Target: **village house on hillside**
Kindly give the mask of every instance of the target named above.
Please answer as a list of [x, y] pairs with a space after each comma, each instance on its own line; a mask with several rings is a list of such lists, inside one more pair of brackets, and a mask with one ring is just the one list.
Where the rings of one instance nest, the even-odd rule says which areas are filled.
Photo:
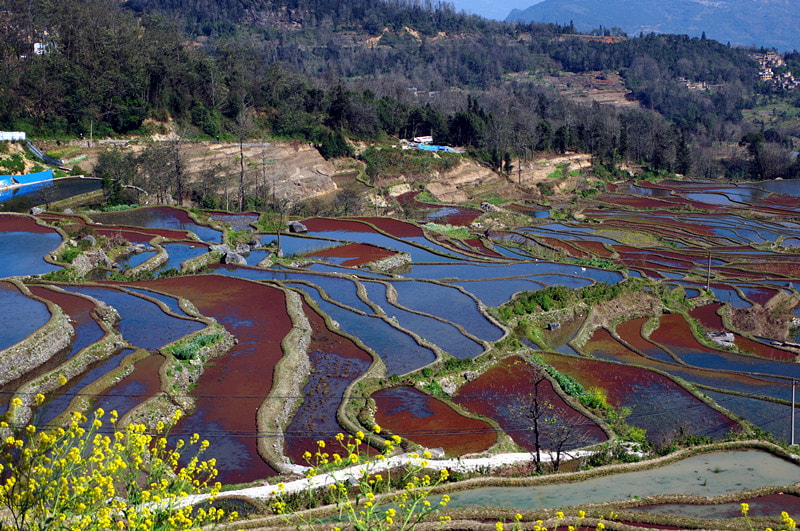
[[797, 80], [792, 73], [788, 71], [778, 74], [774, 73], [773, 68], [779, 68], [785, 66], [785, 62], [779, 54], [772, 52], [763, 54], [752, 54], [751, 57], [759, 62], [760, 67], [758, 76], [760, 81], [773, 83], [776, 88], [780, 88], [786, 90], [792, 90], [800, 87], [800, 80]]

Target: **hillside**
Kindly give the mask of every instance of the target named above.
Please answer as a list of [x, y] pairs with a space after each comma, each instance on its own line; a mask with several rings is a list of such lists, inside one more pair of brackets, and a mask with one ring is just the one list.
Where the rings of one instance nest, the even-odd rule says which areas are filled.
[[590, 31], [601, 26], [607, 28], [617, 27], [629, 34], [645, 32], [684, 34], [698, 38], [704, 33], [709, 38], [742, 46], [773, 47], [779, 50], [788, 51], [800, 48], [800, 30], [793, 21], [797, 16], [796, 4], [787, 0], [724, 0], [720, 1], [674, 0], [659, 1], [647, 0], [546, 0], [522, 10], [514, 10], [507, 16], [507, 21], [573, 23], [579, 31]]
[[[729, 47], [718, 42], [671, 35], [649, 35], [606, 42], [575, 33], [575, 27], [550, 24], [507, 24], [456, 13], [451, 5], [357, 0], [345, 6], [326, 0], [219, 2], [136, 0], [121, 4], [109, 0], [67, 1], [56, 4], [38, 3], [35, 11], [13, 8], [0, 26], [3, 59], [0, 63], [0, 127], [49, 138], [155, 136], [172, 133], [191, 141], [298, 140], [315, 145], [325, 159], [349, 156], [357, 143], [393, 142], [423, 134], [433, 135], [435, 143], [461, 147], [471, 157], [494, 170], [508, 172], [508, 161], [539, 154], [558, 155], [566, 151], [592, 153], [595, 166], [612, 175], [629, 161], [657, 171], [676, 171], [710, 177], [790, 178], [797, 174], [788, 157], [800, 138], [798, 123], [789, 119], [764, 128], [763, 112], [743, 113], [769, 104], [796, 108], [796, 93], [782, 92], [758, 80], [759, 66], [748, 50]], [[752, 164], [753, 154], [738, 147], [746, 134], [762, 132], [770, 164]], [[44, 40], [44, 53], [32, 53], [32, 39]]]

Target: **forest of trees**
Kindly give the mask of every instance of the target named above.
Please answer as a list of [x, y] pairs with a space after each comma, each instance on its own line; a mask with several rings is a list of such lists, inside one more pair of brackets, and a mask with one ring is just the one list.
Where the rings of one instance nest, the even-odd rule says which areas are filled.
[[[645, 35], [611, 44], [561, 37], [574, 31], [569, 25], [511, 25], [456, 13], [451, 4], [394, 0], [244, 0], [131, 0], [122, 5], [111, 0], [3, 0], [7, 15], [0, 25], [0, 127], [46, 136], [87, 134], [106, 135], [155, 132], [168, 118], [188, 127], [199, 137], [238, 140], [237, 119], [250, 109], [255, 119], [251, 132], [314, 142], [326, 158], [350, 153], [346, 138], [366, 140], [432, 134], [436, 142], [467, 146], [472, 154], [497, 168], [508, 158], [541, 152], [575, 150], [593, 153], [598, 164], [612, 165], [625, 159], [663, 170], [706, 176], [797, 177], [799, 166], [787, 157], [796, 131], [756, 130], [742, 120], [742, 113], [764, 89], [757, 84], [757, 65], [745, 51], [709, 40], [668, 35]], [[618, 70], [642, 108], [578, 104], [540, 83], [515, 81], [508, 73], [557, 73], [564, 70], [571, 72]], [[721, 143], [742, 144], [741, 156], [721, 161], [713, 149]], [[677, 78], [708, 82], [713, 90], [691, 93]], [[33, 42], [44, 42], [46, 53], [33, 54]], [[762, 135], [756, 143], [747, 141], [747, 134]]]

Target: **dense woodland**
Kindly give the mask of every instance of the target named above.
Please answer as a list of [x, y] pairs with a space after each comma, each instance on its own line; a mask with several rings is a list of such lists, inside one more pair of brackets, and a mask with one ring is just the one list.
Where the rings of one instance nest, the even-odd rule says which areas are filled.
[[[800, 164], [788, 156], [800, 132], [789, 128], [767, 130], [743, 121], [741, 112], [768, 98], [800, 108], [800, 93], [777, 94], [757, 82], [758, 64], [748, 56], [751, 50], [732, 48], [711, 40], [668, 35], [643, 35], [612, 44], [572, 39], [573, 27], [541, 24], [513, 25], [456, 13], [449, 3], [370, 0], [337, 1], [329, 0], [131, 0], [124, 5], [110, 0], [3, 0], [0, 43], [0, 127], [45, 136], [155, 133], [170, 118], [197, 137], [233, 140], [266, 135], [313, 141], [327, 158], [350, 154], [346, 138], [366, 140], [432, 134], [436, 143], [467, 146], [475, 157], [501, 170], [512, 157], [570, 150], [593, 152], [597, 164], [611, 170], [625, 160], [662, 170], [712, 177], [719, 176], [766, 178], [799, 176]], [[623, 108], [576, 103], [535, 80], [538, 74], [618, 70], [642, 108]], [[690, 92], [677, 78], [707, 82], [707, 91]], [[45, 54], [33, 54], [34, 42], [44, 43]], [[740, 146], [721, 157], [720, 146]], [[797, 65], [796, 54], [787, 58], [789, 69]]]

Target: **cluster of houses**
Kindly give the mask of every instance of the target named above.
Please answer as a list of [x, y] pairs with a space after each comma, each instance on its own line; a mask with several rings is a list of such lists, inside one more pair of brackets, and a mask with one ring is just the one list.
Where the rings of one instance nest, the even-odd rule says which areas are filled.
[[769, 82], [773, 84], [778, 88], [789, 90], [800, 88], [800, 80], [796, 79], [790, 71], [786, 71], [776, 75], [773, 70], [785, 66], [783, 58], [777, 53], [771, 52], [762, 54], [754, 54], [752, 57], [759, 62], [760, 67], [759, 72], [759, 80], [765, 82]]
[[709, 87], [707, 83], [703, 81], [691, 81], [684, 77], [679, 77], [677, 81], [691, 91], [706, 91]]

